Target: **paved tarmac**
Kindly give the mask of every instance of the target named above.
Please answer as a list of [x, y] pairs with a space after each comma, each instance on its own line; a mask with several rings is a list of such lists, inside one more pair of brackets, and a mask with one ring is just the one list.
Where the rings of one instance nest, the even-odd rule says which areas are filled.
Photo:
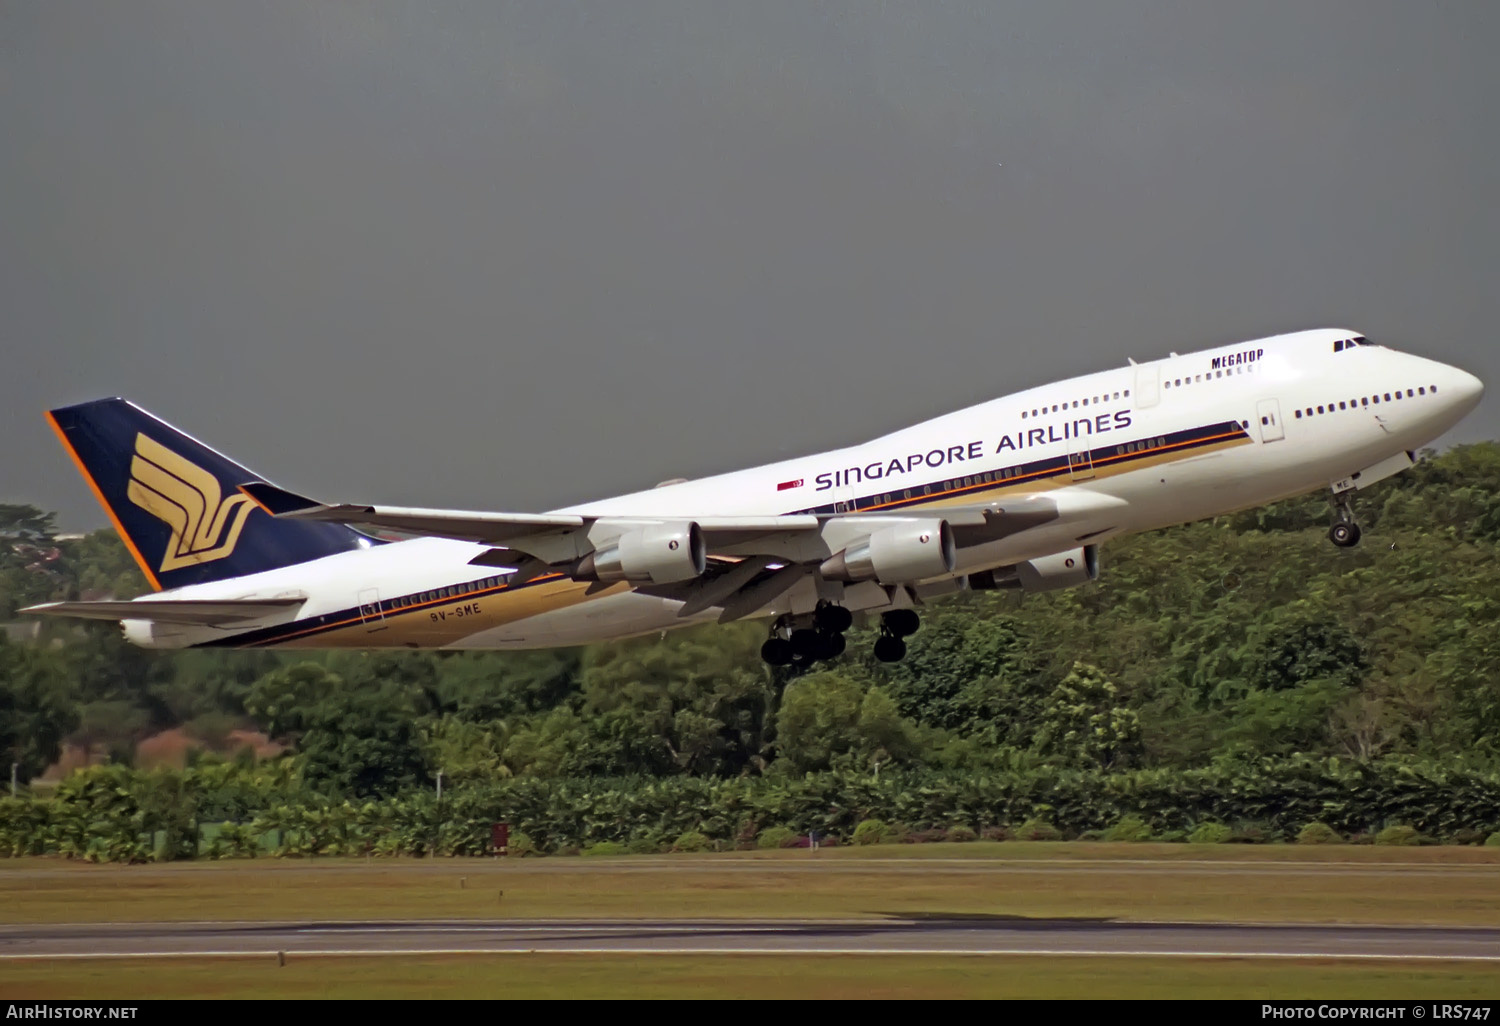
[[189, 862], [120, 866], [0, 863], [0, 890], [46, 879], [73, 879], [91, 874], [120, 871], [124, 880], [182, 877], [189, 874], [241, 873], [247, 869], [289, 877], [371, 868], [404, 875], [474, 876], [480, 873], [542, 875], [730, 874], [762, 875], [905, 874], [918, 870], [927, 875], [1070, 875], [1105, 872], [1115, 875], [1227, 876], [1264, 875], [1364, 877], [1473, 877], [1494, 880], [1500, 873], [1500, 865], [1492, 861], [1469, 862], [1280, 860], [1081, 858], [862, 857], [821, 859], [814, 853], [804, 861], [746, 858], [673, 856], [669, 862], [658, 856], [623, 856], [600, 859], [434, 860], [370, 864], [358, 858], [307, 862], [263, 861], [248, 867], [242, 862]]
[[234, 922], [34, 925], [0, 925], [0, 960], [193, 956], [512, 953], [741, 954], [773, 952], [799, 954], [1127, 955], [1132, 956], [1461, 960], [1500, 961], [1500, 928], [1147, 923], [1098, 920], [945, 915], [848, 921], [427, 921], [274, 923]]

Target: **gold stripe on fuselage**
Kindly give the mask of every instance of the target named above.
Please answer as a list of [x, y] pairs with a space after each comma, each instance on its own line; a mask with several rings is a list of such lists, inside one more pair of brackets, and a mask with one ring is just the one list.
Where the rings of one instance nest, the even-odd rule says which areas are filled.
[[514, 589], [505, 587], [483, 591], [474, 595], [417, 604], [369, 617], [354, 616], [340, 624], [311, 628], [301, 635], [265, 642], [266, 647], [310, 649], [327, 648], [359, 648], [440, 647], [455, 643], [477, 633], [630, 590], [624, 582], [585, 595], [590, 583], [561, 578], [530, 583]]

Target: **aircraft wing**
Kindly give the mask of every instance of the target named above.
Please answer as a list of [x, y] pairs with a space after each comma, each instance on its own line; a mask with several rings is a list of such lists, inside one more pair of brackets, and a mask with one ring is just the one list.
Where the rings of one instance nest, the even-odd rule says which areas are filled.
[[1125, 502], [1111, 496], [1074, 489], [1064, 494], [1021, 494], [990, 502], [903, 510], [877, 510], [762, 516], [692, 516], [686, 513], [669, 517], [502, 513], [348, 504], [327, 504], [260, 482], [242, 484], [239, 489], [274, 517], [343, 523], [356, 527], [462, 540], [491, 547], [473, 562], [497, 566], [528, 562], [534, 571], [541, 565], [557, 566], [588, 553], [593, 529], [690, 520], [703, 532], [708, 554], [729, 557], [764, 556], [791, 563], [818, 562], [843, 547], [893, 522], [933, 517], [946, 519], [960, 548], [991, 542], [1043, 525], [1097, 530]]
[[582, 516], [537, 514], [511, 514], [348, 504], [329, 505], [261, 482], [242, 484], [239, 489], [272, 516], [290, 519], [328, 521], [410, 534], [443, 537], [489, 544], [494, 544], [538, 534], [565, 532], [582, 528], [588, 523]]
[[68, 601], [47, 603], [20, 609], [22, 613], [65, 616], [113, 621], [128, 620], [148, 620], [157, 622], [199, 626], [228, 625], [261, 618], [267, 615], [296, 608], [306, 600], [301, 597], [228, 600], [187, 600], [151, 599], [116, 601]]
[[[561, 514], [500, 513], [348, 504], [325, 504], [261, 482], [242, 484], [239, 489], [272, 515], [289, 519], [329, 521], [360, 527], [474, 542], [546, 559], [555, 548], [545, 541], [582, 533], [602, 519], [621, 522], [660, 523], [663, 517], [607, 517]], [[737, 545], [755, 537], [785, 531], [815, 531], [821, 524], [819, 517], [812, 515], [690, 518], [704, 531], [712, 548]]]

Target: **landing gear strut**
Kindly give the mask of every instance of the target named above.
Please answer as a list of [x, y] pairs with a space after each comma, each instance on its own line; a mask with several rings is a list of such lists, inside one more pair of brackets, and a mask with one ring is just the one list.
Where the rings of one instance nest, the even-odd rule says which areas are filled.
[[1334, 521], [1329, 530], [1328, 537], [1335, 546], [1343, 548], [1352, 547], [1360, 541], [1361, 531], [1353, 516], [1351, 497], [1348, 491], [1334, 494]]

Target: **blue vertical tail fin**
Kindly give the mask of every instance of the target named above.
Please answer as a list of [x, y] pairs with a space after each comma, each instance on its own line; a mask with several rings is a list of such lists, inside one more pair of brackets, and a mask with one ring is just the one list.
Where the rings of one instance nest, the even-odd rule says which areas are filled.
[[252, 574], [370, 545], [371, 541], [351, 528], [337, 524], [275, 520], [238, 489], [240, 485], [264, 479], [122, 398], [109, 398], [52, 410], [46, 416], [144, 573], [157, 590]]

